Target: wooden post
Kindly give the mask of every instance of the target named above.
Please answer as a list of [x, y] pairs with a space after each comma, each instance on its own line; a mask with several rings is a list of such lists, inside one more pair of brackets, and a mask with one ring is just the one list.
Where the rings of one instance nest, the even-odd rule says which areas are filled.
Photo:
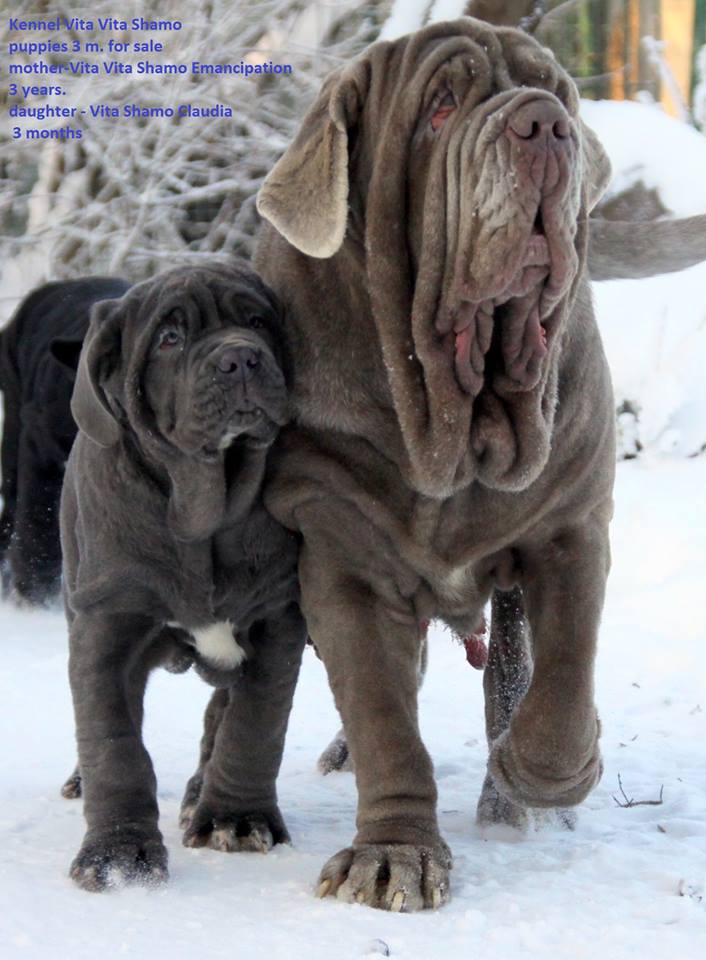
[[[695, 9], [695, 0], [661, 0], [660, 8], [661, 20], [661, 38], [665, 45], [664, 58], [675, 79], [685, 103], [690, 99], [693, 52]], [[673, 116], [678, 115], [677, 107], [663, 83], [660, 99], [667, 113]]]

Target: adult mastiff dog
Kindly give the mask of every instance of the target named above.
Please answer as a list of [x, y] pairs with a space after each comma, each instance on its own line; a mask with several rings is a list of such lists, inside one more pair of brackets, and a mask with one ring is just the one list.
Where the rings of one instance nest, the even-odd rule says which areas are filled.
[[[576, 88], [548, 51], [524, 33], [467, 19], [437, 24], [393, 42], [377, 43], [326, 80], [296, 139], [266, 179], [257, 204], [266, 220], [255, 264], [286, 305], [294, 369], [292, 393], [296, 422], [281, 435], [266, 503], [278, 519], [304, 537], [299, 567], [303, 604], [311, 637], [322, 657], [348, 737], [359, 791], [356, 839], [324, 865], [318, 892], [398, 911], [440, 906], [449, 896], [450, 852], [439, 834], [432, 764], [419, 735], [416, 699], [419, 621], [438, 617], [461, 635], [472, 632], [493, 589], [498, 589], [485, 684], [490, 760], [478, 812], [483, 820], [517, 823], [529, 808], [579, 804], [600, 778], [599, 724], [593, 700], [593, 664], [608, 567], [615, 451], [611, 383], [593, 314], [586, 272], [587, 220], [606, 183], [610, 167], [596, 136], [579, 120]], [[530, 677], [526, 645], [530, 636], [534, 667]]]
[[306, 632], [298, 605], [297, 540], [266, 513], [260, 496], [267, 451], [288, 413], [279, 307], [259, 278], [243, 265], [216, 263], [174, 270], [133, 287], [124, 297], [96, 305], [79, 364], [71, 408], [79, 430], [68, 463], [60, 506], [66, 604], [70, 630], [69, 670], [74, 704], [87, 833], [70, 873], [87, 890], [103, 889], [116, 872], [128, 880], [157, 881], [166, 877], [167, 854], [159, 831], [155, 778], [141, 735], [144, 690], [149, 670], [176, 648], [189, 648], [200, 673], [221, 689], [207, 718], [218, 709], [219, 728], [198, 773], [198, 789], [190, 791], [184, 843], [227, 850], [264, 850], [288, 837], [277, 803], [275, 781]]

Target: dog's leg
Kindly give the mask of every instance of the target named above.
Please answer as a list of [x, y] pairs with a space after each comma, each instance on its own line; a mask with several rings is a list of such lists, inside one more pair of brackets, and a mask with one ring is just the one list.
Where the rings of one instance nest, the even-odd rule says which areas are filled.
[[593, 698], [593, 668], [598, 628], [609, 564], [607, 523], [598, 517], [579, 528], [568, 529], [542, 548], [522, 553], [523, 591], [532, 639], [534, 669], [528, 691], [513, 714], [508, 728], [493, 743], [488, 768], [500, 793], [516, 804], [531, 807], [572, 806], [582, 801], [599, 780], [602, 770], [598, 741], [600, 729]]
[[35, 448], [36, 439], [23, 434], [20, 441], [18, 460], [18, 486], [14, 527], [8, 555], [12, 585], [20, 599], [33, 603], [44, 603], [57, 593], [61, 574], [61, 555], [58, 512], [63, 472], [61, 466], [54, 462], [47, 462], [41, 450]]
[[207, 764], [200, 796], [184, 835], [184, 844], [188, 846], [206, 846], [225, 851], [241, 850], [267, 852], [275, 843], [289, 842], [289, 836], [277, 804], [276, 777], [280, 766], [289, 714], [306, 637], [306, 627], [298, 607], [293, 604], [277, 619], [267, 620], [253, 627], [249, 638], [254, 651], [242, 665], [240, 677], [228, 690], [228, 702], [216, 731], [212, 754]]
[[144, 658], [144, 648], [153, 625], [149, 618], [134, 615], [89, 613], [77, 614], [71, 626], [69, 669], [76, 721], [77, 738], [87, 830], [82, 846], [71, 867], [70, 875], [80, 887], [93, 891], [104, 889], [116, 875], [128, 880], [152, 884], [163, 881], [167, 875], [167, 854], [159, 831], [155, 775], [141, 736], [142, 698], [147, 673]]
[[[353, 771], [353, 763], [348, 746], [344, 727], [341, 727], [319, 757], [317, 764], [319, 771], [324, 775], [334, 772]], [[427, 669], [428, 655], [427, 621], [420, 629], [420, 645], [418, 669], [418, 689], [421, 689]]]
[[[491, 627], [488, 660], [484, 672], [483, 683], [485, 698], [486, 735], [490, 746], [508, 728], [512, 714], [526, 693], [532, 673], [532, 663], [527, 624], [521, 590], [516, 587], [506, 592], [495, 590], [492, 597]], [[506, 824], [519, 829], [525, 829], [528, 821], [527, 809], [500, 795], [489, 772], [485, 778], [477, 809], [477, 819], [480, 825]]]
[[[393, 590], [383, 598], [367, 583], [341, 570], [347, 559], [338, 545], [305, 538], [299, 561], [304, 610], [311, 636], [324, 662], [338, 709], [343, 721], [353, 759], [359, 796], [356, 836], [351, 846], [334, 855], [323, 868], [318, 883], [318, 896], [333, 895], [346, 902], [359, 902], [384, 909], [409, 911], [441, 905], [448, 897], [451, 853], [439, 834], [436, 813], [436, 789], [431, 761], [420, 737], [417, 712], [419, 628], [414, 611]], [[368, 571], [375, 584], [383, 584], [384, 578], [372, 570]]]
[[190, 826], [203, 786], [205, 771], [214, 749], [215, 739], [227, 706], [229, 698], [228, 689], [216, 689], [210, 699], [204, 715], [204, 730], [200, 744], [200, 755], [197, 769], [188, 781], [182, 801], [180, 811], [179, 826], [185, 830]]
[[[181, 673], [189, 669], [193, 660], [188, 643], [184, 641], [188, 636], [184, 631], [164, 626], [160, 632], [132, 669], [129, 687], [131, 694], [131, 707], [136, 727], [141, 730], [143, 714], [144, 694], [148, 677], [151, 670], [161, 665], [170, 672]], [[76, 799], [82, 796], [82, 786], [80, 768], [78, 764], [62, 786], [61, 795], [67, 799]]]

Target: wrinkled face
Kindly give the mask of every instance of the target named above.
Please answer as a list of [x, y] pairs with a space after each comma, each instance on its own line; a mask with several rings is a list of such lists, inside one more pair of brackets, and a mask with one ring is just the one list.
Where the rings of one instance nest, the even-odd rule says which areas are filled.
[[[610, 166], [598, 140], [577, 116], [578, 97], [570, 79], [544, 48], [525, 34], [462, 16], [457, 21], [436, 23], [395, 41], [374, 43], [356, 59], [328, 77], [294, 140], [262, 184], [257, 208], [286, 242], [306, 256], [332, 262], [316, 270], [333, 281], [359, 270], [355, 290], [340, 289], [351, 318], [364, 311], [374, 325], [383, 364], [374, 375], [384, 384], [400, 428], [404, 454], [398, 461], [410, 485], [429, 496], [447, 496], [475, 477], [496, 489], [522, 490], [544, 469], [550, 450], [561, 353], [561, 332], [581, 320], [574, 308], [586, 255], [587, 217], [606, 184]], [[264, 274], [289, 298], [286, 272], [261, 258]], [[337, 321], [333, 303], [321, 322]], [[274, 237], [265, 249], [277, 251]]]
[[446, 195], [446, 257], [443, 307], [436, 319], [437, 333], [444, 338], [459, 387], [473, 396], [481, 391], [485, 377], [503, 374], [521, 390], [536, 384], [553, 335], [552, 311], [575, 277], [579, 260], [575, 246], [583, 160], [577, 98], [573, 85], [549, 52], [516, 31], [497, 30], [488, 45], [479, 41], [443, 62], [430, 77], [412, 144], [408, 176], [409, 246], [417, 267], [424, 256], [424, 240], [435, 212], [429, 205]]
[[258, 276], [244, 264], [233, 260], [176, 269], [132, 287], [122, 298], [99, 302], [93, 308], [89, 330], [81, 354], [71, 407], [76, 424], [94, 443], [107, 448], [117, 443], [128, 428], [144, 451], [164, 462], [172, 463], [184, 454], [213, 463], [233, 442], [259, 448], [270, 444], [287, 418], [287, 391], [281, 365], [284, 343], [280, 320], [280, 305]]
[[141, 383], [148, 419], [151, 413], [160, 436], [184, 453], [205, 460], [214, 460], [233, 443], [257, 447], [268, 446], [286, 419], [286, 390], [284, 377], [276, 356], [281, 335], [278, 318], [273, 305], [260, 291], [244, 285], [226, 298], [219, 298], [217, 290], [204, 291], [187, 287], [182, 294], [184, 305], [176, 297], [153, 322], [142, 368]]

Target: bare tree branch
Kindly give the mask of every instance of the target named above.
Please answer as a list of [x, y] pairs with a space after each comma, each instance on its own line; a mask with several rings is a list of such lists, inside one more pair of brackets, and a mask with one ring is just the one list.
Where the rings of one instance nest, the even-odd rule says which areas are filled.
[[663, 801], [663, 784], [660, 788], [659, 798], [654, 800], [635, 800], [628, 797], [624, 790], [620, 774], [618, 774], [618, 782], [623, 801], [613, 796], [615, 803], [622, 808], [631, 808], [637, 806], [648, 805], [646, 806], [655, 805], [653, 806], [662, 805]]

